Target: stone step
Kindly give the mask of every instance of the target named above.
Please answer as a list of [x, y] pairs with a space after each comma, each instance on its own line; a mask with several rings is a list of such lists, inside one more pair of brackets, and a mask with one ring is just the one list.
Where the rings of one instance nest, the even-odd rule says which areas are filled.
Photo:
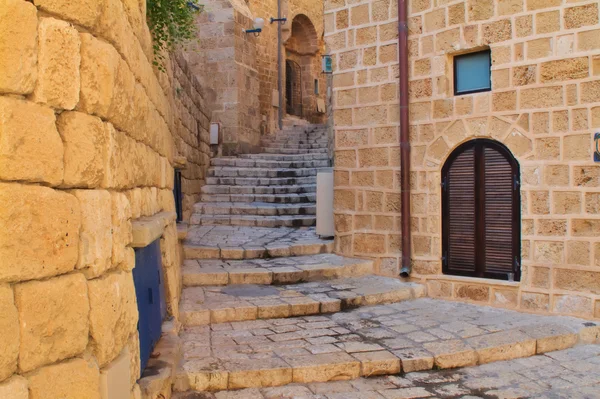
[[254, 168], [282, 169], [293, 168], [313, 168], [328, 167], [330, 162], [326, 159], [320, 160], [315, 160], [283, 161], [236, 158], [224, 157], [226, 158], [215, 158], [211, 159], [211, 166], [218, 167], [231, 167]]
[[253, 226], [270, 228], [287, 227], [308, 227], [316, 225], [316, 215], [294, 216], [272, 216], [250, 215], [210, 215], [193, 213], [190, 220], [190, 224], [194, 225], [209, 226], [221, 226], [225, 225], [234, 226], [244, 226], [249, 227]]
[[243, 177], [207, 177], [205, 182], [209, 185], [245, 186], [282, 186], [287, 185], [291, 186], [314, 185], [316, 184], [316, 176], [310, 176], [306, 177], [291, 177], [271, 178]]
[[280, 149], [300, 149], [309, 150], [322, 149], [327, 148], [327, 144], [316, 143], [314, 144], [287, 143], [286, 143], [263, 143], [261, 148]]
[[399, 279], [372, 275], [349, 277], [323, 281], [301, 283], [289, 285], [279, 285], [249, 284], [220, 286], [192, 287], [184, 287], [180, 304], [180, 312], [182, 323], [187, 326], [193, 326], [261, 319], [282, 318], [330, 313], [361, 306], [397, 302], [424, 296], [426, 288], [420, 284], [401, 282]]
[[287, 154], [291, 155], [296, 154], [309, 154], [322, 153], [326, 154], [328, 150], [326, 148], [312, 149], [305, 149], [289, 148], [267, 147], [263, 147], [262, 150], [267, 153], [276, 154]]
[[294, 154], [277, 154], [259, 153], [254, 154], [242, 154], [238, 155], [239, 158], [248, 159], [272, 160], [283, 161], [297, 161], [316, 160], [320, 160], [329, 159], [327, 154], [317, 153], [319, 154], [304, 154], [300, 155]]
[[255, 202], [278, 203], [283, 204], [294, 204], [312, 202], [312, 203], [316, 202], [316, 193], [308, 193], [304, 194], [201, 194], [201, 202], [242, 202], [246, 203]]
[[316, 205], [313, 203], [287, 204], [258, 202], [221, 202], [217, 203], [209, 202], [207, 203], [201, 202], [194, 205], [194, 213], [204, 215], [253, 215], [270, 216], [303, 215], [316, 215]]
[[284, 227], [277, 228], [234, 226], [190, 226], [186, 239], [183, 244], [186, 259], [246, 259], [273, 258], [331, 253], [333, 249], [333, 240], [320, 239], [316, 234], [313, 227], [299, 229]]
[[312, 184], [306, 185], [294, 185], [272, 186], [241, 186], [219, 185], [204, 185], [201, 189], [202, 194], [254, 194], [258, 195], [275, 194], [293, 194], [316, 193], [316, 185]]
[[296, 256], [281, 258], [255, 259], [249, 260], [200, 260], [190, 259], [184, 261], [183, 270], [183, 283], [185, 287], [218, 285], [247, 284], [293, 284], [303, 282], [319, 281], [347, 277], [356, 277], [373, 273], [373, 262], [368, 260], [348, 258], [332, 254], [317, 254], [319, 255]]
[[303, 177], [316, 176], [317, 172], [322, 168], [282, 168], [278, 169], [260, 168], [244, 168], [236, 167], [219, 166], [215, 167], [210, 167], [207, 172], [207, 177], [235, 177], [272, 178], [284, 178]]
[[[234, 322], [207, 326], [185, 327], [181, 334], [184, 350], [184, 357], [176, 373], [174, 387], [176, 391], [216, 391], [283, 386], [290, 384], [290, 389], [298, 384], [337, 381], [343, 389], [344, 383], [340, 380], [355, 380], [362, 376], [394, 375], [397, 383], [412, 379], [410, 375], [404, 378], [397, 374], [436, 369], [448, 369], [526, 357], [572, 347], [578, 343], [594, 342], [599, 330], [598, 324], [572, 317], [535, 315], [497, 308], [424, 298], [390, 304], [363, 307], [349, 311], [322, 315]], [[305, 397], [314, 399], [324, 397], [335, 399], [402, 398], [431, 397], [430, 393], [381, 391], [383, 395], [356, 396], [343, 393], [311, 396]], [[451, 373], [443, 373], [441, 382], [453, 381]], [[256, 398], [238, 390], [238, 398]], [[529, 368], [538, 364], [524, 362], [522, 366]], [[292, 398], [296, 396], [271, 396], [264, 398]], [[510, 367], [499, 370], [510, 373]], [[480, 374], [472, 374], [475, 381]], [[495, 370], [493, 365], [486, 370]]]

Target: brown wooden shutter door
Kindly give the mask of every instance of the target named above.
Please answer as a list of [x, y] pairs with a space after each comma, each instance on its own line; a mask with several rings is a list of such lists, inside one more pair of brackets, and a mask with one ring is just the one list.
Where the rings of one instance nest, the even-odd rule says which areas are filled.
[[475, 235], [476, 229], [476, 197], [475, 160], [474, 146], [459, 154], [452, 162], [447, 174], [445, 184], [446, 196], [447, 234], [447, 250], [445, 262], [449, 273], [462, 275], [474, 275], [476, 268], [476, 239]]
[[518, 164], [507, 149], [499, 143], [485, 139], [477, 139], [463, 144], [452, 153], [442, 170], [443, 200], [443, 271], [447, 274], [472, 276], [501, 279], [507, 279], [511, 272], [515, 280], [519, 280], [520, 241], [519, 237], [520, 221], [520, 201], [518, 179]]

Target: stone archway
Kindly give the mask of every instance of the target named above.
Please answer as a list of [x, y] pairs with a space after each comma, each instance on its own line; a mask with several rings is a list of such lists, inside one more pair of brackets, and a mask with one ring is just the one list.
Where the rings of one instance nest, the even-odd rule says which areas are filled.
[[311, 20], [305, 14], [298, 14], [292, 19], [288, 37], [284, 44], [285, 48], [286, 82], [285, 104], [287, 113], [315, 122], [321, 122], [322, 118], [317, 109], [317, 99], [323, 97], [321, 92], [326, 83], [321, 81], [320, 66], [321, 62], [319, 40], [316, 30]]

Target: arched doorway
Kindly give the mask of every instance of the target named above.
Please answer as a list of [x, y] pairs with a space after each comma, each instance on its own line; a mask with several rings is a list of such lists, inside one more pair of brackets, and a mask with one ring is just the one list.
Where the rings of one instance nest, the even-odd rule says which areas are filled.
[[520, 203], [519, 164], [507, 148], [501, 143], [487, 139], [475, 139], [462, 144], [453, 151], [443, 166], [442, 177], [443, 273], [448, 274], [520, 281]]
[[290, 60], [286, 60], [286, 112], [289, 114], [301, 117], [303, 116], [302, 101], [303, 94], [302, 93], [302, 74], [300, 66], [297, 62]]
[[[286, 64], [285, 85], [286, 113], [305, 118], [317, 122], [317, 100], [319, 96], [319, 82], [322, 78], [320, 72], [319, 41], [316, 30], [311, 20], [305, 14], [298, 14], [292, 19], [288, 37], [285, 41], [285, 54]], [[321, 86], [326, 85], [323, 80]]]

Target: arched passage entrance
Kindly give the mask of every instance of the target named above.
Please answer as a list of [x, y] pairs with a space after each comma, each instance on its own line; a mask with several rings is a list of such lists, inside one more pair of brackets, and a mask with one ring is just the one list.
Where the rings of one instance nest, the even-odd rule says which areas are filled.
[[285, 90], [286, 112], [307, 119], [314, 119], [317, 113], [317, 99], [319, 95], [319, 87], [325, 84], [321, 82], [320, 69], [319, 42], [316, 29], [310, 19], [305, 14], [297, 14], [291, 22], [291, 32], [289, 37], [285, 42], [286, 71], [285, 76]]
[[508, 149], [501, 143], [487, 139], [475, 139], [462, 144], [453, 151], [445, 163], [442, 170], [443, 270], [444, 274], [472, 276], [508, 280], [512, 278], [518, 281], [520, 277], [520, 203], [519, 164]]

